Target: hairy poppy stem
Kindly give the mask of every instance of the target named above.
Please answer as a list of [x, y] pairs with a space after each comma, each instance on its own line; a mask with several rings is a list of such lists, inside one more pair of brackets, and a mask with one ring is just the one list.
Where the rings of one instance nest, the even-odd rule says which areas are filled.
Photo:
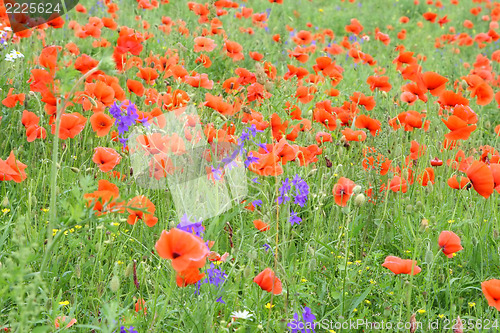
[[57, 104], [54, 136], [53, 140], [52, 161], [50, 179], [50, 199], [49, 210], [50, 214], [49, 222], [47, 226], [47, 248], [42, 263], [40, 271], [42, 275], [49, 255], [52, 250], [53, 237], [52, 230], [56, 222], [57, 214], [56, 206], [57, 194], [57, 167], [60, 124], [61, 116], [65, 109], [71, 97], [75, 92], [77, 87], [88, 77], [97, 71], [100, 63], [97, 66], [90, 70], [77, 81], [68, 95], [64, 100], [64, 102], [61, 107], [60, 99], [57, 99]]
[[136, 265], [137, 261], [135, 259], [133, 262], [133, 277], [134, 283], [137, 289], [138, 289], [139, 291], [140, 287], [137, 275]]

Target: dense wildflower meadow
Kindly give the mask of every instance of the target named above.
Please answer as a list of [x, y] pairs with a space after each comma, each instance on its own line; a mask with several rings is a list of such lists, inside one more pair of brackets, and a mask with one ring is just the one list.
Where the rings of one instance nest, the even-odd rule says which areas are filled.
[[500, 2], [492, 0], [204, 0], [200, 2], [175, 0], [97, 0], [33, 2], [58, 13], [37, 19], [29, 16], [30, 5], [16, 7], [14, 0], [2, 0], [0, 6], [0, 330], [7, 332], [470, 332], [499, 332], [500, 324]]

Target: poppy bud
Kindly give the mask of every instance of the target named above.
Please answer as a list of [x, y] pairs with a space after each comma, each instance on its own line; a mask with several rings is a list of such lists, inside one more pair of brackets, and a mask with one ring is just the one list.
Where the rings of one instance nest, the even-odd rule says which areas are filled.
[[132, 273], [133, 267], [132, 263], [129, 263], [126, 268], [124, 273], [125, 275], [125, 277], [129, 277]]
[[401, 146], [398, 145], [398, 147], [397, 145], [394, 152], [395, 156], [398, 156], [402, 154], [402, 150]]
[[417, 201], [416, 206], [417, 209], [421, 209], [423, 207], [423, 203], [421, 201]]
[[176, 225], [174, 221], [170, 221], [169, 224], [169, 229], [175, 228], [176, 226]]
[[413, 211], [413, 206], [410, 204], [409, 203], [406, 207], [406, 211], [410, 213]]
[[458, 315], [457, 318], [455, 325], [451, 328], [453, 329], [453, 333], [463, 333], [463, 326], [464, 326], [462, 321]]
[[253, 273], [251, 268], [250, 266], [246, 266], [243, 271], [243, 275], [245, 278], [249, 278]]
[[356, 206], [361, 206], [365, 203], [366, 199], [365, 195], [362, 193], [359, 194], [355, 197], [354, 202]]
[[499, 234], [498, 230], [494, 229], [493, 231], [493, 235], [495, 239], [498, 239], [499, 235]]
[[247, 255], [249, 259], [255, 259], [257, 258], [257, 254], [253, 251], [250, 251]]
[[359, 194], [362, 190], [362, 187], [360, 185], [356, 185], [353, 189], [353, 193], [355, 194]]
[[416, 330], [418, 325], [417, 324], [416, 319], [416, 315], [414, 312], [411, 317], [409, 322], [410, 324], [410, 333], [414, 333]]
[[337, 118], [336, 121], [336, 127], [339, 128], [341, 127], [342, 123], [342, 121], [341, 120]]
[[434, 256], [432, 251], [428, 249], [426, 252], [425, 257], [425, 261], [428, 265], [429, 264], [433, 261], [433, 258]]
[[316, 269], [316, 261], [314, 258], [310, 260], [309, 265], [309, 270], [311, 270], [311, 271]]
[[429, 222], [428, 220], [424, 218], [423, 220], [422, 218], [421, 225], [421, 229], [426, 230], [429, 226]]
[[81, 271], [80, 266], [81, 265], [77, 264], [76, 263], [74, 273], [77, 279], [79, 279], [81, 275]]
[[264, 85], [265, 89], [270, 92], [272, 92], [274, 87], [272, 83], [270, 81], [266, 81]]
[[78, 168], [74, 167], [70, 167], [70, 170], [76, 173], [79, 173], [80, 171]]
[[491, 122], [489, 121], [485, 121], [484, 126], [486, 129], [490, 129], [491, 127]]
[[117, 292], [119, 290], [120, 286], [120, 282], [119, 278], [115, 275], [114, 275], [111, 280], [110, 283], [110, 288], [112, 292]]
[[3, 207], [7, 207], [9, 204], [9, 200], [7, 196], [5, 196], [2, 201], [2, 205]]

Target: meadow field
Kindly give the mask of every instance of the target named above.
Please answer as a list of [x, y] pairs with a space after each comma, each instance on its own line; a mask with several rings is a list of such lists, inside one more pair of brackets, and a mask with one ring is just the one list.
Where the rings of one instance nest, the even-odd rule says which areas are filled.
[[205, 0], [200, 2], [176, 0], [131, 0], [31, 1], [37, 5], [33, 12], [61, 9], [56, 15], [15, 13], [14, 1], [2, 0], [0, 6], [0, 331], [5, 332], [411, 332], [500, 332], [500, 1], [486, 0]]

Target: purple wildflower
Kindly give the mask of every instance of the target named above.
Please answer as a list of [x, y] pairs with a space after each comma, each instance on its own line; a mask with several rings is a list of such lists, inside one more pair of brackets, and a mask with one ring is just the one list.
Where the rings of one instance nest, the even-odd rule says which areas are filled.
[[197, 222], [191, 222], [188, 217], [185, 213], [181, 219], [181, 222], [175, 227], [177, 228], [184, 231], [194, 234], [199, 237], [201, 237], [201, 233], [205, 232], [204, 231], [204, 227], [202, 225], [203, 220], [201, 220]]
[[261, 206], [262, 204], [262, 200], [256, 200], [251, 203], [255, 206]]
[[291, 188], [291, 185], [288, 177], [284, 181], [282, 181], [282, 185], [279, 189], [279, 192], [280, 194], [277, 200], [278, 204], [281, 204], [285, 202], [290, 201], [290, 199], [287, 195]]
[[294, 315], [294, 319], [287, 325], [292, 333], [303, 332], [315, 332], [315, 327], [316, 325], [314, 321], [316, 317], [312, 312], [310, 308], [304, 307], [302, 315], [302, 320], [299, 321], [299, 316], [296, 312]]
[[301, 218], [297, 216], [297, 212], [296, 214], [292, 209], [291, 213], [290, 220], [289, 220], [292, 226], [295, 224], [301, 224], [299, 223], [303, 220]]
[[130, 328], [126, 328], [125, 326], [121, 326], [120, 329], [120, 333], [138, 333], [133, 326], [130, 326]]
[[253, 163], [258, 161], [259, 159], [258, 157], [254, 157], [251, 151], [248, 156], [247, 157], [247, 158], [244, 163], [247, 168], [249, 167], [249, 165]]

